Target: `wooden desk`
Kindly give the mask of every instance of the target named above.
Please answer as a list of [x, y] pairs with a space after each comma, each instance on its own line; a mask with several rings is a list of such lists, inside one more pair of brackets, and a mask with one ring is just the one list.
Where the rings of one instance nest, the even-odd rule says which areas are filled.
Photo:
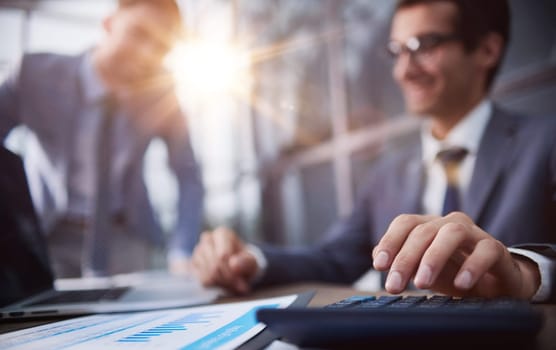
[[[217, 303], [222, 303], [243, 301], [261, 298], [266, 298], [312, 291], [316, 292], [315, 296], [309, 304], [310, 307], [317, 307], [326, 305], [356, 294], [361, 295], [376, 295], [382, 293], [369, 293], [358, 291], [350, 287], [345, 286], [317, 283], [301, 283], [258, 290], [246, 296], [232, 296], [222, 297], [217, 300]], [[543, 327], [537, 338], [536, 349], [543, 350], [556, 349], [556, 305], [543, 304], [534, 306], [539, 309], [545, 314], [545, 322]], [[59, 320], [50, 320], [30, 321], [15, 321], [0, 320], [0, 334], [15, 330], [27, 328]]]

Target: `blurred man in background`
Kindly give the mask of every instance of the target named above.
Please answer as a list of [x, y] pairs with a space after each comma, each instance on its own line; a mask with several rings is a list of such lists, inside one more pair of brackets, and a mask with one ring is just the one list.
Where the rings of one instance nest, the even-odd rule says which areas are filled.
[[491, 101], [488, 95], [509, 39], [509, 6], [505, 0], [479, 2], [471, 0], [403, 0], [398, 2], [392, 23], [388, 48], [394, 59], [393, 77], [402, 89], [407, 111], [423, 118], [422, 130], [383, 155], [372, 167], [365, 190], [351, 215], [334, 226], [322, 240], [311, 247], [292, 249], [247, 245], [231, 230], [221, 229], [203, 234], [193, 256], [193, 267], [205, 285], [219, 285], [233, 292], [245, 293], [255, 286], [311, 280], [351, 284], [371, 267], [388, 272], [384, 287], [391, 293], [401, 293], [412, 279], [417, 287], [453, 295], [509, 296], [540, 301], [556, 300], [555, 276], [556, 236], [556, 119], [522, 116], [502, 110]]
[[[32, 54], [23, 56], [19, 68], [0, 86], [0, 139], [4, 140], [15, 126], [24, 125], [34, 133], [26, 146], [25, 158], [36, 208], [42, 219], [56, 277], [76, 277], [82, 275], [107, 275], [151, 268], [154, 250], [166, 245], [170, 267], [183, 267], [197, 241], [201, 222], [203, 192], [199, 169], [194, 157], [185, 117], [175, 95], [172, 79], [162, 66], [164, 58], [180, 34], [182, 23], [178, 5], [172, 0], [120, 0], [116, 10], [103, 21], [105, 36], [94, 48], [78, 56], [67, 56], [52, 54]], [[158, 137], [167, 144], [169, 168], [175, 173], [179, 187], [177, 228], [167, 243], [149, 200], [143, 176], [144, 156], [151, 141]]]

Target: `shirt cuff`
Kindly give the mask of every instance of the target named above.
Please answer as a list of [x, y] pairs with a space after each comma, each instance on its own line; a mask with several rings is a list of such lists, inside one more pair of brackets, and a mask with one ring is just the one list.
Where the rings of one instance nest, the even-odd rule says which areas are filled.
[[511, 254], [527, 257], [528, 258], [538, 265], [539, 270], [541, 279], [539, 288], [538, 289], [531, 299], [531, 301], [536, 302], [544, 302], [549, 299], [553, 281], [552, 281], [550, 273], [550, 269], [553, 263], [552, 260], [542, 255], [527, 249], [513, 248], [507, 248]]
[[260, 280], [264, 275], [268, 266], [268, 262], [264, 254], [260, 248], [252, 244], [246, 244], [246, 249], [250, 254], [254, 256], [257, 264], [257, 270], [254, 276], [250, 282], [253, 284]]

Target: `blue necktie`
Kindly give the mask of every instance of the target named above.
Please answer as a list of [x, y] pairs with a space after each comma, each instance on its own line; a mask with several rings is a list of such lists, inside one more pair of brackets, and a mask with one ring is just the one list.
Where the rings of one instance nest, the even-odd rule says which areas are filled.
[[460, 147], [456, 147], [440, 151], [437, 155], [437, 157], [443, 165], [446, 176], [447, 183], [444, 200], [442, 211], [442, 216], [446, 215], [454, 211], [459, 211], [461, 207], [459, 189], [459, 168], [462, 161], [469, 152], [465, 149]]

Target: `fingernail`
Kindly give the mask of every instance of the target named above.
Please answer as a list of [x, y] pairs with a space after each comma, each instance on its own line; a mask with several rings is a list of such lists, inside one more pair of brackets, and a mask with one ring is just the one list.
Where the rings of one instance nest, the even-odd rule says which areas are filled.
[[385, 286], [388, 291], [398, 292], [402, 290], [402, 278], [400, 273], [396, 271], [392, 271], [388, 276]]
[[383, 269], [387, 268], [389, 257], [388, 253], [384, 251], [380, 251], [374, 260], [374, 264], [375, 268], [379, 269]]
[[427, 287], [431, 285], [432, 281], [432, 271], [429, 265], [425, 264], [424, 264], [422, 265], [421, 265], [416, 275], [415, 280], [415, 284], [420, 286], [423, 287]]
[[468, 270], [465, 270], [457, 276], [454, 282], [454, 283], [457, 288], [464, 289], [466, 290], [471, 288], [472, 279], [472, 275], [471, 274]]

